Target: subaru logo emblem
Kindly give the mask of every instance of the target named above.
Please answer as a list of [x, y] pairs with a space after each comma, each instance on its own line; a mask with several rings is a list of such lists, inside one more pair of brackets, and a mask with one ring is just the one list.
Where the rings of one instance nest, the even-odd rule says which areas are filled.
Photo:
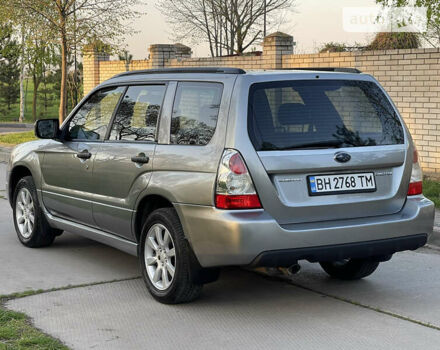
[[337, 152], [334, 157], [335, 161], [339, 162], [340, 163], [344, 163], [348, 162], [351, 158], [350, 154], [343, 152]]

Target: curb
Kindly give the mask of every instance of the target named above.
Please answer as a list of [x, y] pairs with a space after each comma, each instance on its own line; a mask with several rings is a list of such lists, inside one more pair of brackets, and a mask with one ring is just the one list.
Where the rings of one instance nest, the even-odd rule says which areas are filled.
[[25, 123], [0, 123], [0, 128], [15, 128], [20, 129], [18, 128], [30, 129], [34, 128], [34, 126], [33, 124]]
[[434, 226], [434, 229], [432, 234], [429, 239], [427, 244], [428, 246], [437, 250], [440, 250], [440, 227], [438, 226]]
[[0, 162], [3, 162], [8, 163], [9, 161], [10, 155], [13, 148], [5, 147], [0, 147]]

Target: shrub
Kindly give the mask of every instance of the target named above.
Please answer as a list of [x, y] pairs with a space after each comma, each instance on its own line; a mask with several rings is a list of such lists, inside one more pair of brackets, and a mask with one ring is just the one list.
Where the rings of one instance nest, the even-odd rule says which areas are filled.
[[327, 42], [329, 43], [325, 43], [319, 51], [320, 53], [333, 52], [343, 52], [347, 51], [347, 48], [345, 44], [343, 43], [331, 42]]
[[393, 32], [383, 32], [377, 34], [374, 39], [366, 48], [366, 50], [377, 50], [400, 49], [411, 49], [420, 47], [420, 39], [418, 33], [405, 32], [401, 32], [397, 33]]

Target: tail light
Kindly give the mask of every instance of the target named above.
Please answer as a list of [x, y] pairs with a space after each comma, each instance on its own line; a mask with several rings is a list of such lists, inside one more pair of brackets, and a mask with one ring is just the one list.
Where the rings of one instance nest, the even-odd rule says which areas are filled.
[[416, 149], [414, 149], [413, 160], [412, 170], [410, 183], [409, 186], [407, 195], [409, 196], [418, 195], [422, 194], [422, 184], [423, 176], [419, 161], [418, 153]]
[[262, 207], [258, 196], [255, 189], [254, 185], [247, 168], [239, 152], [231, 149], [226, 149], [222, 156], [218, 171], [216, 188], [215, 203], [216, 207], [222, 209], [256, 209]]

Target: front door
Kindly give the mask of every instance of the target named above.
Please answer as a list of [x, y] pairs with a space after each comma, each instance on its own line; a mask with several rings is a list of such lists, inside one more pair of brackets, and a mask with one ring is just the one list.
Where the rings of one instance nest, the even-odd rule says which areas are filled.
[[95, 159], [93, 175], [93, 181], [96, 194], [93, 201], [93, 213], [96, 224], [103, 230], [134, 240], [131, 227], [131, 222], [137, 197], [148, 185], [153, 167], [153, 159], [156, 146], [156, 136], [159, 116], [166, 89], [166, 84], [129, 86], [122, 100], [114, 118], [108, 140], [103, 143]]
[[110, 120], [115, 108], [125, 89], [121, 87], [112, 87], [97, 91], [87, 99], [63, 128], [63, 141], [55, 143], [45, 151], [42, 169], [42, 196], [44, 204], [51, 214], [91, 226], [95, 226], [92, 213], [92, 200], [94, 189], [92, 177], [94, 162], [100, 146], [105, 138]]

